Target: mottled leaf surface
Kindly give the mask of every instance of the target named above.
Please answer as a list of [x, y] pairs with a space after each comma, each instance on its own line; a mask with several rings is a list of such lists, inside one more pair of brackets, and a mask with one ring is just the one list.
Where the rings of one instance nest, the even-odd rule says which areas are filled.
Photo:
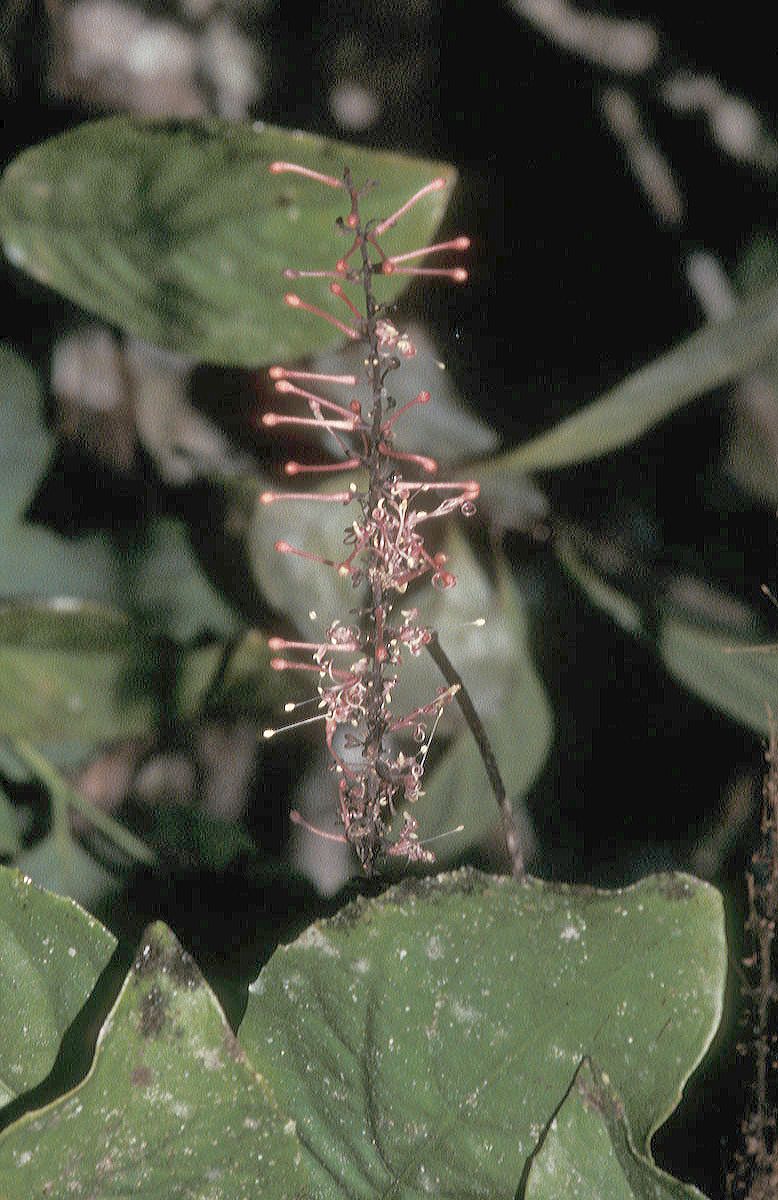
[[0, 866], [0, 1008], [2, 1032], [0, 1039], [0, 1105], [4, 1105], [44, 1080], [54, 1064], [63, 1034], [81, 1009], [117, 945], [113, 936], [74, 902], [41, 890], [19, 871]]
[[118, 999], [100, 1033], [95, 1059], [89, 1075], [74, 1091], [40, 1111], [28, 1114], [0, 1136], [0, 1169], [4, 1200], [28, 1200], [32, 1197], [75, 1195], [180, 1200], [241, 1200], [245, 1197], [289, 1200], [306, 1194], [293, 1127], [276, 1107], [267, 1084], [253, 1071], [202, 976], [165, 926], [155, 925], [148, 931]]
[[[21, 269], [115, 325], [153, 343], [210, 362], [252, 367], [276, 359], [285, 360], [336, 344], [343, 337], [322, 321], [284, 306], [283, 268], [330, 269], [347, 247], [333, 226], [337, 217], [348, 215], [349, 203], [345, 193], [294, 175], [271, 175], [266, 168], [275, 160], [288, 160], [339, 178], [347, 164], [358, 184], [374, 178], [382, 185], [364, 201], [363, 216], [388, 217], [426, 182], [445, 174], [450, 186], [423, 199], [385, 239], [387, 252], [412, 250], [428, 242], [444, 212], [456, 171], [439, 163], [368, 150], [311, 135], [267, 126], [230, 123], [216, 119], [152, 121], [122, 115], [85, 124], [23, 152], [7, 169], [0, 184], [0, 233], [7, 258]], [[402, 275], [377, 279], [380, 301], [393, 301], [406, 283]], [[320, 280], [301, 280], [298, 290], [313, 302], [328, 296]]]
[[269, 1079], [281, 1104], [295, 1119], [318, 1196], [325, 1200], [387, 1197], [418, 1200], [430, 1194], [458, 1200], [513, 1200], [523, 1171], [586, 1055], [594, 1056], [621, 1096], [637, 1147], [646, 1151], [651, 1133], [677, 1104], [682, 1086], [709, 1043], [720, 1017], [726, 965], [722, 903], [714, 889], [687, 876], [655, 876], [623, 891], [603, 892], [461, 872], [393, 887], [377, 900], [358, 901], [333, 919], [315, 924], [299, 940], [276, 952], [253, 985], [239, 1038], [256, 1065]]
[[581, 1065], [574, 1082], [558, 1113], [554, 1116], [531, 1166], [521, 1200], [672, 1200], [701, 1200], [701, 1192], [670, 1177], [634, 1149], [622, 1104], [610, 1084], [609, 1075], [596, 1069], [588, 1060]]

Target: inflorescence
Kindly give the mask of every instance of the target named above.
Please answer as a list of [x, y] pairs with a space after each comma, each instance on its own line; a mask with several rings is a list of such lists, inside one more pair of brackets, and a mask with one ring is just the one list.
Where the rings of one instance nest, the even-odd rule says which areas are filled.
[[[353, 482], [343, 491], [264, 492], [260, 500], [267, 505], [280, 501], [357, 505], [358, 513], [345, 532], [343, 557], [325, 558], [277, 540], [276, 551], [306, 558], [334, 571], [367, 594], [348, 624], [335, 619], [320, 642], [270, 639], [273, 669], [309, 672], [316, 676], [319, 714], [302, 723], [323, 719], [332, 768], [338, 778], [339, 812], [343, 833], [314, 829], [296, 812], [291, 817], [327, 839], [350, 843], [368, 874], [386, 857], [431, 864], [435, 856], [418, 838], [418, 820], [403, 808], [419, 799], [429, 746], [442, 714], [460, 686], [441, 687], [430, 701], [401, 716], [394, 716], [391, 701], [404, 655], [418, 656], [436, 635], [421, 623], [416, 607], [398, 607], [411, 583], [426, 576], [436, 588], [446, 590], [457, 583], [442, 553], [429, 553], [421, 531], [426, 522], [456, 512], [471, 516], [480, 489], [476, 482], [405, 481], [400, 471], [406, 466], [434, 479], [438, 463], [424, 455], [400, 452], [393, 445], [394, 423], [431, 397], [425, 390], [400, 406], [387, 388], [387, 377], [416, 352], [409, 336], [397, 330], [373, 295], [374, 276], [397, 274], [432, 277], [460, 284], [468, 279], [461, 267], [426, 267], [409, 265], [426, 255], [467, 250], [466, 236], [398, 255], [387, 254], [379, 242], [422, 197], [446, 186], [442, 177], [429, 182], [388, 218], [363, 222], [359, 203], [373, 185], [356, 188], [347, 169], [341, 180], [292, 163], [276, 162], [270, 165], [271, 174], [294, 173], [330, 188], [344, 190], [350, 201], [350, 212], [336, 224], [353, 241], [347, 251], [329, 271], [285, 270], [285, 279], [330, 279], [329, 291], [349, 312], [343, 320], [289, 292], [285, 304], [327, 321], [352, 342], [365, 344], [364, 376], [315, 373], [273, 366], [269, 373], [278, 394], [302, 402], [305, 416], [266, 411], [261, 420], [266, 427], [308, 427], [332, 435], [343, 457], [339, 462], [314, 465], [286, 462], [285, 475], [361, 472], [367, 481], [362, 490]], [[320, 384], [345, 391], [342, 404], [319, 395], [315, 389]], [[392, 834], [394, 816], [402, 807], [403, 819], [399, 834]], [[359, 289], [357, 303], [346, 291], [347, 286]], [[290, 652], [306, 655], [308, 661], [286, 657]]]

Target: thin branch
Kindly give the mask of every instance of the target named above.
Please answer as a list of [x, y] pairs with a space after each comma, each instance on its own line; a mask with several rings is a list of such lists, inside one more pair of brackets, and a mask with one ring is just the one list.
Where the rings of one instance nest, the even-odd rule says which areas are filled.
[[522, 878], [525, 874], [525, 865], [519, 832], [496, 758], [487, 734], [467, 689], [458, 673], [440, 644], [438, 634], [434, 633], [426, 648], [449, 685], [457, 687], [456, 698], [475, 740], [497, 802], [502, 821], [504, 835], [512, 867], [513, 878]]

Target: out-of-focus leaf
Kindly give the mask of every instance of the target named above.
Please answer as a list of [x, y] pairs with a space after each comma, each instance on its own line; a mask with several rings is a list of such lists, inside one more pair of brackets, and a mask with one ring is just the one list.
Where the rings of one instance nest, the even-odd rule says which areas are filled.
[[[778, 646], [760, 645], [758, 620], [749, 608], [699, 581], [680, 578], [667, 588], [656, 615], [657, 629], [656, 649], [666, 669], [687, 688], [707, 703], [760, 734], [768, 733], [768, 705], [774, 709], [778, 703]], [[568, 539], [558, 539], [557, 548], [561, 560], [592, 601], [611, 615], [615, 621], [629, 632], [641, 636], [645, 633], [639, 606], [579, 555]]]
[[[487, 622], [483, 628], [452, 629], [450, 642], [441, 633], [441, 641], [467, 688], [479, 692], [478, 675], [488, 676], [492, 694], [475, 704], [496, 756], [508, 797], [515, 801], [526, 794], [545, 762], [551, 742], [554, 721], [546, 692], [531, 660], [522, 598], [506, 564], [501, 562], [498, 587], [488, 611]], [[417, 812], [425, 838], [465, 826], [462, 832], [443, 839], [434, 848], [440, 862], [449, 861], [468, 846], [483, 840], [500, 822], [497, 806], [490, 788], [480, 752], [469, 727], [460, 727], [454, 740], [424, 781], [424, 793]], [[478, 570], [475, 562], [464, 562], [463, 582]], [[459, 653], [463, 636], [474, 643], [472, 655]], [[480, 640], [480, 664], [477, 644]]]
[[144, 548], [130, 582], [134, 601], [152, 617], [155, 623], [165, 634], [180, 642], [190, 641], [203, 631], [228, 636], [238, 629], [237, 617], [211, 584], [196, 559], [182, 521], [174, 518], [159, 518], [150, 527], [148, 544]]
[[643, 630], [643, 622], [639, 606], [630, 598], [616, 588], [600, 573], [591, 567], [578, 552], [570, 538], [561, 535], [555, 538], [554, 548], [561, 563], [582, 589], [592, 603], [606, 612], [622, 628], [632, 634], [640, 634]]
[[132, 644], [134, 632], [126, 614], [117, 609], [99, 603], [63, 598], [40, 600], [26, 599], [0, 601], [0, 645], [7, 648], [16, 647], [28, 650], [44, 650], [64, 652], [102, 652], [119, 649], [126, 649]]
[[581, 1065], [568, 1094], [547, 1130], [530, 1168], [522, 1200], [606, 1200], [684, 1200], [705, 1200], [697, 1189], [672, 1178], [634, 1149], [622, 1102], [616, 1095], [606, 1073], [596, 1070], [588, 1060]]
[[[287, 160], [339, 177], [348, 164], [358, 184], [373, 178], [382, 184], [363, 204], [364, 216], [387, 217], [428, 181], [443, 174], [450, 180], [445, 188], [421, 200], [386, 237], [386, 250], [397, 252], [426, 245], [442, 217], [455, 176], [454, 169], [438, 163], [380, 152], [260, 124], [242, 125], [215, 119], [148, 121], [124, 116], [88, 123], [25, 151], [7, 168], [0, 185], [0, 232], [7, 257], [17, 266], [112, 323], [152, 343], [210, 362], [248, 366], [296, 357], [342, 340], [330, 325], [283, 305], [283, 268], [330, 269], [344, 249], [333, 223], [350, 209], [346, 194], [295, 175], [271, 175], [266, 168], [275, 160]], [[395, 274], [376, 279], [379, 301], [393, 301], [405, 285], [405, 277]], [[326, 293], [313, 281], [302, 280], [298, 288], [314, 301]]]
[[609, 893], [461, 872], [393, 887], [377, 899], [355, 903], [331, 920], [316, 923], [291, 945], [278, 949], [252, 985], [239, 1039], [296, 1124], [315, 1194], [323, 1200], [392, 1195], [418, 1200], [435, 1193], [463, 1200], [514, 1200], [524, 1168], [572, 1083], [583, 1057], [593, 1054], [618, 1090], [639, 1151], [648, 1153], [651, 1135], [678, 1103], [683, 1085], [708, 1046], [720, 1018], [727, 964], [722, 901], [716, 890], [685, 875], [654, 876], [628, 889]]
[[38, 886], [63, 897], [67, 897], [79, 904], [92, 908], [101, 901], [112, 891], [116, 891], [116, 880], [91, 854], [87, 853], [69, 833], [64, 824], [24, 850], [15, 858], [15, 865]]
[[4, 788], [0, 785], [0, 857], [12, 857], [17, 853], [20, 847], [19, 827], [14, 807]]
[[[773, 350], [752, 374], [743, 380], [736, 392], [733, 401], [734, 418], [726, 455], [727, 471], [741, 488], [760, 503], [774, 509], [778, 503], [778, 351]], [[758, 237], [747, 249], [737, 269], [736, 280], [743, 294], [748, 297], [768, 286], [774, 286], [778, 277], [778, 244], [773, 238]]]
[[[72, 901], [40, 890], [21, 871], [0, 867], [0, 1009], [4, 1034], [0, 1040], [0, 1106], [31, 1089], [47, 1076], [55, 1061], [62, 1037], [87, 999], [116, 946], [116, 938]], [[8, 1179], [3, 1176], [3, 1190]]]
[[21, 739], [15, 739], [14, 750], [34, 775], [48, 791], [53, 805], [59, 809], [59, 817], [71, 807], [76, 811], [130, 857], [146, 864], [153, 864], [155, 860], [150, 850], [128, 830], [100, 808], [92, 804], [75, 789], [68, 782], [35, 748]]
[[[165, 926], [157, 924], [149, 929], [116, 1003], [102, 1029], [90, 1074], [76, 1089], [42, 1110], [26, 1115], [0, 1136], [0, 1173], [6, 1200], [30, 1200], [32, 1196], [104, 1195], [191, 1200], [196, 1196], [219, 1200], [258, 1195], [269, 1200], [294, 1200], [307, 1192], [294, 1129], [275, 1105], [268, 1083], [256, 1074], [232, 1033], [214, 995], [192, 961]], [[12, 1047], [15, 1054], [25, 1044], [22, 1038]]]
[[148, 839], [159, 847], [168, 863], [172, 861], [187, 869], [204, 869], [215, 872], [225, 871], [235, 860], [255, 854], [255, 846], [246, 832], [233, 821], [220, 820], [205, 813], [178, 805], [157, 806], [153, 814], [154, 828]]
[[760, 734], [769, 733], [768, 708], [774, 710], [778, 704], [778, 646], [754, 650], [753, 643], [726, 636], [719, 631], [713, 632], [671, 616], [662, 623], [659, 644], [660, 655], [667, 669], [688, 688], [712, 706]]
[[52, 449], [52, 439], [42, 424], [40, 385], [34, 370], [6, 344], [0, 344], [0, 596], [27, 594], [45, 597], [75, 595], [100, 600], [116, 598], [116, 574], [108, 539], [92, 534], [69, 542], [45, 529], [25, 524], [23, 515], [48, 465]]
[[267, 637], [258, 630], [249, 630], [231, 651], [222, 672], [223, 646], [213, 644], [188, 650], [183, 657], [178, 677], [177, 698], [179, 711], [187, 717], [194, 716], [208, 697], [209, 709], [220, 715], [258, 717], [280, 704], [286, 694], [283, 685], [283, 677], [269, 666], [271, 656], [267, 643]]
[[0, 607], [0, 736], [24, 738], [40, 747], [54, 748], [81, 747], [85, 750], [102, 742], [149, 733], [156, 718], [151, 694], [134, 686], [132, 679], [139, 653], [128, 618], [116, 610], [84, 602], [57, 600], [46, 602], [8, 601]]
[[712, 389], [734, 381], [759, 364], [770, 354], [778, 337], [778, 287], [774, 285], [739, 305], [731, 318], [704, 327], [633, 374], [597, 400], [495, 462], [497, 469], [509, 468], [521, 472], [549, 470], [596, 458], [631, 443], [677, 409]]

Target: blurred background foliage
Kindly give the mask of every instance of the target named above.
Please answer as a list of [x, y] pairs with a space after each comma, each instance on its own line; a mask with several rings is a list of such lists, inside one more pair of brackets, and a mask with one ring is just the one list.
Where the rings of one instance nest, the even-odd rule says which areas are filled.
[[[406, 249], [435, 228], [472, 236], [470, 286], [461, 290], [412, 286], [399, 300], [421, 352], [402, 373], [402, 390], [429, 388], [435, 401], [406, 426], [409, 445], [482, 480], [478, 518], [448, 534], [458, 589], [425, 603], [493, 736], [537, 875], [612, 886], [665, 867], [689, 868], [725, 886], [735, 935], [742, 907], [742, 873], [755, 838], [767, 704], [776, 705], [778, 618], [762, 587], [774, 590], [778, 452], [778, 248], [774, 233], [777, 156], [772, 55], [756, 5], [699, 16], [676, 5], [588, 5], [522, 0], [478, 8], [437, 0], [310, 6], [247, 0], [3, 0], [0, 10], [3, 180], [0, 195], [5, 320], [0, 361], [0, 852], [45, 885], [83, 900], [129, 945], [149, 918], [169, 921], [231, 1004], [275, 943], [328, 906], [354, 873], [341, 849], [288, 830], [292, 804], [318, 824], [331, 822], [332, 792], [314, 737], [261, 738], [294, 696], [268, 668], [267, 634], [327, 624], [349, 599], [327, 575], [271, 553], [276, 536], [319, 550], [338, 542], [343, 515], [307, 525], [303, 509], [255, 504], [290, 450], [256, 426], [270, 392], [262, 370], [277, 356], [344, 368], [349, 354], [280, 306], [280, 268], [328, 258], [333, 208], [310, 188], [267, 182], [263, 161], [303, 154], [336, 170], [340, 150], [302, 137], [290, 142], [275, 126], [350, 142], [349, 165], [381, 179], [385, 207], [450, 162], [459, 174], [445, 211], [429, 206], [402, 235]], [[424, 835], [466, 826], [438, 845], [441, 862], [503, 866], [496, 815], [471, 739], [453, 718], [436, 744], [421, 821]], [[720, 1053], [656, 1148], [671, 1157], [680, 1125], [699, 1134], [695, 1181], [715, 1193], [722, 1154], [714, 1139], [735, 1134], [734, 1016]], [[431, 661], [408, 667], [408, 697], [437, 683]], [[713, 1129], [700, 1097], [716, 1086], [722, 1125]]]

